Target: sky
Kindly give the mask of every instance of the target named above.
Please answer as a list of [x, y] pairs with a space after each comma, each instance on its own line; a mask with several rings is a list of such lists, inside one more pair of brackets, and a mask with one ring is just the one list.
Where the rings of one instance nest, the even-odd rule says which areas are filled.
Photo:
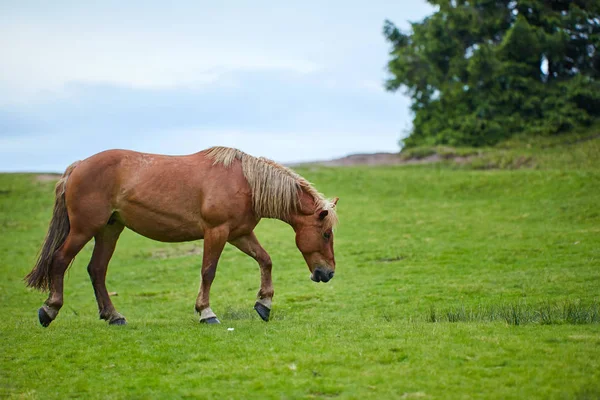
[[357, 153], [398, 151], [398, 141], [411, 128], [410, 100], [400, 92], [390, 93], [383, 89], [390, 47], [382, 35], [383, 21], [390, 18], [400, 29], [410, 29], [409, 21], [420, 21], [435, 10], [423, 0], [400, 1], [374, 0], [369, 2], [315, 1], [276, 2], [250, 1], [208, 2], [204, 1], [142, 2], [25, 1], [0, 2], [0, 171], [61, 172], [74, 161], [114, 147], [161, 154], [190, 154], [215, 145], [228, 146], [286, 163], [329, 159]]

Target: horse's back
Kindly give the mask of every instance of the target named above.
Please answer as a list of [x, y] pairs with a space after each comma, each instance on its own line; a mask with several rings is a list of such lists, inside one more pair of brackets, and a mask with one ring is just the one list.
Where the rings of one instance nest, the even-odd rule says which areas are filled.
[[222, 165], [213, 165], [212, 160], [200, 153], [184, 156], [171, 156], [143, 153], [126, 150], [108, 150], [83, 160], [72, 173], [68, 183], [67, 203], [70, 207], [70, 214], [95, 214], [94, 223], [99, 224], [113, 215], [125, 225], [145, 236], [164, 241], [176, 241], [193, 240], [202, 237], [207, 226], [217, 225], [238, 219], [246, 221], [250, 206], [249, 191], [239, 164], [227, 168]]

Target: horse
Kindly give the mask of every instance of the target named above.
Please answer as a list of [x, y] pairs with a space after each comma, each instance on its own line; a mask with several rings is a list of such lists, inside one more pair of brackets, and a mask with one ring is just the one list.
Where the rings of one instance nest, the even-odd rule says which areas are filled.
[[278, 219], [290, 225], [295, 232], [296, 246], [302, 254], [310, 272], [310, 279], [315, 282], [327, 282], [334, 277], [335, 263], [333, 244], [333, 229], [338, 220], [336, 211], [337, 197], [329, 201], [305, 179], [290, 169], [263, 157], [257, 158], [234, 148], [214, 147], [190, 155], [174, 156], [143, 153], [127, 150], [107, 150], [70, 165], [56, 184], [54, 208], [49, 227], [34, 268], [25, 278], [26, 285], [50, 293], [38, 313], [39, 323], [46, 328], [56, 318], [63, 304], [64, 275], [74, 258], [93, 237], [95, 241], [92, 257], [87, 268], [97, 300], [99, 317], [112, 325], [125, 325], [127, 319], [114, 308], [105, 283], [107, 268], [120, 234], [126, 227], [145, 237], [164, 242], [180, 242], [204, 239], [200, 288], [195, 304], [201, 323], [216, 324], [220, 322], [210, 306], [209, 295], [221, 254], [227, 241], [255, 260], [260, 266], [261, 283], [254, 308], [264, 322], [269, 320], [274, 292], [271, 276], [272, 262], [253, 231], [262, 218]]

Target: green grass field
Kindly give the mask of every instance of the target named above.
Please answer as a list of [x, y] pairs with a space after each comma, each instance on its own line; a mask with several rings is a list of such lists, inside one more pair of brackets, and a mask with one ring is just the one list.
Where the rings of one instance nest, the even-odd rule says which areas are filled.
[[259, 270], [255, 262], [229, 245], [223, 254], [211, 293], [211, 306], [223, 323], [217, 326], [200, 325], [193, 309], [199, 281], [201, 243], [165, 244], [125, 231], [110, 265], [107, 282], [117, 309], [128, 318], [128, 326], [109, 326], [98, 318], [93, 291], [85, 268], [91, 254], [92, 243], [78, 256], [65, 279], [65, 307], [48, 329], [40, 327], [36, 313], [46, 296], [25, 287], [21, 279], [31, 270], [51, 214], [53, 182], [39, 182], [34, 174], [0, 174], [0, 397], [32, 399], [99, 398], [398, 398], [597, 399], [600, 395], [600, 138], [559, 147], [525, 150], [532, 159], [527, 168], [482, 170], [444, 164], [387, 167], [301, 168], [297, 170], [329, 197], [339, 196], [340, 225], [336, 231], [336, 277], [329, 283], [314, 284], [295, 244], [292, 229], [279, 221], [263, 220], [256, 233], [273, 260], [275, 295], [271, 322], [263, 323], [252, 309], [259, 286]]

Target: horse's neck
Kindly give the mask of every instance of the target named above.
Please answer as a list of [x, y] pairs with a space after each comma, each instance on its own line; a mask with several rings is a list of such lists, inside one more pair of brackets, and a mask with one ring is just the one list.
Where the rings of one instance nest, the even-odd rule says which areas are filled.
[[291, 212], [290, 216], [281, 220], [292, 226], [295, 232], [303, 225], [305, 224], [307, 219], [314, 214], [315, 210], [315, 201], [313, 197], [309, 194], [302, 190], [300, 194], [300, 200], [297, 208]]

